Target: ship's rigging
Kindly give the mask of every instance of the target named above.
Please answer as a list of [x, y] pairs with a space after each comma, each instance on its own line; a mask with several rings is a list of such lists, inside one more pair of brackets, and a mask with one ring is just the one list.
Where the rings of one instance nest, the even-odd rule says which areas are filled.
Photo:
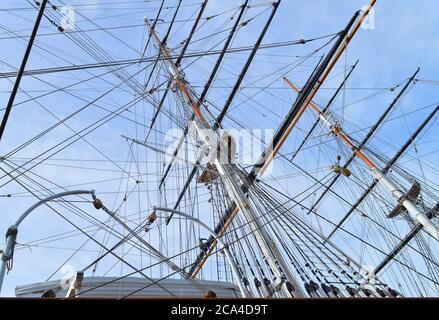
[[[145, 6], [143, 23], [102, 27], [102, 20], [87, 17], [87, 4], [78, 5], [74, 28], [63, 28], [63, 1], [27, 1], [29, 12], [40, 13], [30, 40], [25, 31], [0, 25], [0, 41], [16, 41], [29, 48], [19, 71], [12, 62], [1, 60], [0, 80], [12, 87], [1, 95], [10, 100], [4, 109], [0, 185], [3, 201], [35, 200], [48, 210], [38, 238], [29, 237], [21, 224], [9, 228], [6, 239], [9, 245], [2, 255], [3, 266], [14, 275], [13, 262], [31, 248], [45, 259], [45, 284], [54, 279], [68, 266], [75, 266], [68, 289], [59, 284], [43, 294], [82, 297], [135, 276], [145, 279], [147, 284], [118, 293], [119, 298], [134, 297], [154, 286], [173, 297], [179, 295], [164, 283], [170, 279], [181, 279], [201, 296], [216, 296], [208, 279], [238, 284], [237, 294], [247, 297], [362, 297], [435, 296], [439, 291], [438, 233], [439, 193], [437, 164], [427, 156], [436, 154], [434, 135], [439, 106], [431, 102], [406, 110], [404, 101], [416, 86], [432, 83], [421, 80], [419, 67], [409, 78], [384, 88], [372, 88], [373, 93], [347, 105], [344, 98], [356, 89], [348, 87], [362, 61], [348, 64], [348, 50], [377, 1], [373, 1], [346, 21], [341, 30], [294, 39], [269, 37], [286, 0], [268, 1], [245, 0], [220, 7], [214, 0], [192, 1], [173, 0], [125, 1], [96, 5], [95, 10], [122, 9], [115, 17], [124, 18], [123, 8], [134, 5], [133, 15]], [[10, 135], [18, 133], [13, 116], [32, 105], [51, 120], [15, 142]], [[344, 113], [385, 93], [392, 97], [386, 108], [376, 107], [367, 126]], [[142, 31], [142, 42], [137, 47], [116, 32], [137, 27]], [[119, 45], [131, 55], [120, 55], [94, 39], [94, 32], [105, 35], [111, 45]], [[92, 198], [77, 194], [58, 199], [57, 194], [79, 188], [93, 188]], [[104, 276], [102, 281], [81, 291], [81, 284], [87, 277]], [[252, 152], [255, 144], [262, 147], [250, 164], [241, 160]], [[62, 37], [67, 49], [53, 47], [47, 39]], [[28, 56], [38, 55], [44, 63], [27, 67]], [[256, 129], [273, 126], [274, 136], [263, 137]], [[229, 133], [238, 128], [249, 140], [235, 140]], [[69, 106], [61, 111], [51, 105], [55, 101]], [[51, 260], [46, 252], [65, 251]], [[401, 132], [383, 134], [388, 126]], [[234, 144], [240, 150], [237, 155], [231, 151]], [[422, 144], [432, 144], [432, 148], [422, 149]], [[207, 225], [213, 230], [208, 232], [201, 226]]]

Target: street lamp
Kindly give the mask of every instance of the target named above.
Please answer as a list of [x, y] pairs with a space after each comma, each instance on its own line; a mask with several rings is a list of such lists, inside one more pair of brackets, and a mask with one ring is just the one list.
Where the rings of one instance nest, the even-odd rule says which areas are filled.
[[248, 297], [248, 293], [242, 284], [242, 280], [239, 274], [238, 269], [228, 249], [226, 244], [223, 242], [218, 234], [204, 223], [198, 219], [192, 216], [177, 210], [168, 208], [160, 207], [153, 207], [153, 211], [165, 211], [170, 212], [174, 214], [182, 216], [190, 220], [195, 222], [207, 230], [215, 239], [221, 246], [231, 267], [233, 273], [235, 277], [238, 281], [238, 285], [242, 296], [244, 298]]
[[48, 197], [41, 200], [33, 205], [22, 214], [14, 224], [10, 226], [6, 233], [6, 248], [1, 257], [0, 276], [0, 294], [8, 262], [13, 258], [14, 250], [19, 226], [22, 221], [35, 209], [43, 204], [53, 200], [59, 198], [71, 195], [75, 195], [88, 194], [94, 195], [94, 190], [76, 190], [72, 191], [68, 191], [52, 195]]

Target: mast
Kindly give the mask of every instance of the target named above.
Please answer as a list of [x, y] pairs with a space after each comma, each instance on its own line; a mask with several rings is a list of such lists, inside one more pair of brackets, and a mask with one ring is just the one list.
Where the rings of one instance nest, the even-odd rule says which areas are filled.
[[[185, 42], [185, 44], [177, 59], [176, 65], [178, 66], [185, 55], [185, 54], [195, 32], [201, 19], [209, 0], [204, 0], [204, 1], [201, 6], [199, 13], [193, 25], [189, 35]], [[157, 118], [164, 103], [170, 88], [168, 85], [160, 101], [152, 118], [149, 132], [148, 133], [145, 140], [147, 140]], [[160, 52], [158, 56], [159, 58], [160, 56]]]
[[[422, 131], [436, 113], [438, 113], [439, 105], [424, 121], [399, 150], [389, 162], [385, 166], [382, 171], [386, 174], [390, 169], [413, 142], [416, 138]], [[342, 225], [347, 219], [357, 208], [362, 202], [378, 183], [378, 180], [375, 180], [364, 192], [350, 209], [333, 230], [328, 236], [327, 239], [333, 236], [333, 235]]]
[[[419, 67], [414, 74], [409, 79], [401, 90], [386, 109], [385, 111], [375, 123], [361, 142], [358, 146], [359, 149], [362, 149], [368, 142], [373, 135], [378, 129], [385, 119], [393, 110], [396, 105], [400, 100], [403, 95], [414, 81], [420, 70]], [[341, 172], [338, 172], [328, 185], [311, 207], [310, 211], [313, 211], [324, 197], [327, 193], [337, 181], [340, 176], [341, 176]], [[346, 162], [341, 169], [343, 170], [347, 168], [356, 157], [355, 151], [351, 156]], [[328, 236], [328, 238], [333, 235], [332, 234]], [[321, 112], [326, 112], [326, 109]]]
[[[263, 226], [259, 221], [253, 207], [248, 201], [234, 172], [234, 169], [231, 163], [224, 164], [219, 159], [226, 159], [222, 157], [213, 156], [211, 162], [214, 164], [220, 175], [228, 193], [237, 205], [239, 209], [248, 223], [253, 234], [276, 277], [277, 281], [285, 295], [295, 297], [301, 297], [303, 294], [295, 278], [288, 268], [288, 266], [278, 248], [273, 245], [273, 241]], [[195, 128], [205, 145], [211, 150], [217, 150], [217, 145], [212, 137], [206, 133], [206, 128], [212, 132], [212, 128], [202, 114], [197, 103], [197, 99], [193, 96], [192, 91], [188, 89], [184, 76], [178, 67], [171, 58], [168, 49], [161, 41], [147, 22], [148, 28], [158, 47], [162, 54], [167, 60], [169, 67], [169, 71], [177, 87], [182, 94], [186, 103], [184, 107], [188, 106], [195, 116]], [[287, 286], [287, 281], [294, 285], [294, 296], [290, 291], [291, 287]], [[224, 153], [227, 149], [221, 145], [220, 152]], [[278, 5], [274, 5], [274, 12]]]
[[[349, 31], [353, 26], [359, 15], [358, 11], [355, 13], [343, 30], [339, 34], [337, 39], [330, 51], [308, 80], [303, 90], [291, 108], [266, 150], [261, 154], [260, 158], [254, 166], [248, 175], [246, 183], [242, 187], [245, 193], [254, 182], [259, 174], [263, 172], [264, 166], [273, 159], [274, 155], [279, 151], [279, 147], [276, 152], [273, 149], [281, 140], [284, 135], [288, 135], [289, 132], [285, 133], [292, 124], [294, 126], [293, 122], [296, 116], [308, 95], [320, 80], [321, 84], [324, 80], [322, 76], [333, 58], [339, 51], [338, 58], [341, 55], [340, 50], [343, 40], [350, 41], [376, 1], [372, 1], [370, 7], [363, 14], [356, 26], [355, 30], [348, 35]], [[236, 215], [236, 204], [233, 203], [228, 207], [220, 218], [219, 222], [214, 229], [216, 233], [220, 234], [224, 233], [230, 224], [230, 220]], [[197, 270], [199, 265], [204, 263], [208, 256], [204, 252], [200, 252], [194, 264], [193, 270]], [[215, 247], [216, 242], [212, 243], [213, 239], [208, 239], [212, 244], [209, 250], [211, 253]]]
[[[415, 204], [410, 192], [402, 192], [403, 188], [401, 187], [386, 174], [387, 172], [383, 170], [379, 170], [377, 166], [363, 153], [347, 134], [346, 135], [338, 124], [333, 122], [316, 107], [311, 100], [310, 105], [311, 109], [317, 113], [318, 117], [330, 131], [335, 136], [351, 149], [352, 149], [359, 159], [369, 168], [372, 175], [379, 182], [388, 190], [397, 203], [397, 205], [394, 210], [401, 210], [405, 209], [412, 219], [416, 220], [421, 223], [427, 232], [437, 240], [439, 240], [439, 230], [422, 211], [421, 212]], [[292, 89], [299, 93], [297, 88], [286, 78], [284, 78]]]
[[[357, 60], [355, 64], [351, 67], [351, 69], [348, 73], [331, 98], [322, 111], [322, 112], [326, 112], [328, 110], [339, 94], [341, 90], [345, 85], [358, 64], [359, 60]], [[319, 120], [317, 119], [297, 149], [296, 149], [291, 158], [290, 161], [293, 161], [296, 156], [300, 151], [305, 144], [307, 140], [311, 135], [317, 126], [319, 122]]]
[[[169, 25], [166, 33], [164, 39], [163, 37], [163, 42], [166, 43], [170, 33], [172, 29], [181, 6], [182, 0], [179, 0], [177, 7], [174, 13], [171, 21]], [[150, 73], [148, 78], [145, 84], [145, 88], [147, 88], [151, 80], [155, 70], [160, 60], [160, 54], [159, 54], [156, 59]], [[164, 1], [163, 1], [156, 19], [154, 21], [152, 26], [155, 30], [155, 26], [159, 18], [159, 17]], [[143, 53], [141, 57], [142, 60], [145, 52], [146, 52], [148, 45], [150, 41], [150, 37], [149, 37]]]
[[[234, 86], [219, 116], [216, 118], [213, 130], [218, 129], [221, 125], [222, 121], [238, 90], [240, 85], [246, 74], [257, 52], [270, 25], [280, 3], [279, 1], [273, 4], [273, 9], [269, 18], [265, 24], [264, 28], [254, 46]], [[239, 18], [232, 30], [218, 60], [198, 100], [198, 105], [201, 105], [205, 98], [226, 52], [238, 24], [240, 18]], [[189, 175], [182, 191], [179, 196], [174, 208], [175, 210], [177, 208], [192, 180], [196, 173], [197, 169], [195, 166]], [[188, 126], [186, 126], [184, 133], [179, 142], [173, 154], [176, 156], [188, 132]], [[248, 1], [245, 1], [239, 16], [241, 18]], [[165, 177], [168, 173], [173, 163], [172, 159], [165, 172]], [[200, 158], [197, 161], [197, 165], [201, 162], [204, 155], [200, 154]], [[162, 186], [164, 179], [162, 179], [159, 187]], [[172, 213], [168, 219], [167, 224], [172, 217]], [[190, 120], [194, 119], [193, 115]], [[214, 230], [218, 231], [220, 230], [216, 229]]]
[[229, 108], [235, 96], [238, 91], [241, 84], [258, 50], [272, 21], [275, 15], [280, 4], [281, 0], [276, 1], [278, 2], [273, 2], [273, 8], [271, 13], [262, 31], [253, 47], [252, 51], [247, 60], [228, 98], [227, 99], [225, 104], [221, 112], [218, 116], [215, 121], [214, 129], [219, 127]]
[[[264, 172], [284, 143], [307, 107], [315, 96], [330, 73], [365, 19], [369, 14], [377, 0], [371, 0], [370, 4], [362, 14], [357, 11], [341, 34], [338, 40], [325, 60], [320, 69], [314, 76], [299, 96], [287, 119], [282, 125], [259, 161], [252, 171], [251, 175], [256, 176]], [[358, 15], [360, 17], [357, 21]], [[352, 29], [349, 34], [351, 27]]]
[[[165, 1], [166, 0], [162, 0], [161, 4], [158, 11], [155, 19], [154, 19], [152, 27], [155, 28], [156, 25], [158, 21], [164, 5]], [[146, 41], [145, 47], [142, 53], [140, 61], [141, 60], [142, 60], [145, 54], [150, 42], [150, 38], [148, 38], [147, 43]], [[178, 9], [177, 10], [178, 12]]]

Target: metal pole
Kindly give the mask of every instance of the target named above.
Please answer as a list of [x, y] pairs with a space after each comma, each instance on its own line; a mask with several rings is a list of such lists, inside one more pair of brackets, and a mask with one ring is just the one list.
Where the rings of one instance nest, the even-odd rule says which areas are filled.
[[25, 68], [31, 51], [32, 46], [38, 30], [40, 23], [47, 1], [48, 0], [43, 0], [41, 4], [39, 12], [31, 35], [28, 44], [23, 58], [22, 63], [18, 72], [16, 80], [9, 99], [3, 118], [2, 122], [0, 126], [0, 140], [1, 140], [13, 105], [18, 88]]
[[16, 240], [19, 226], [22, 221], [35, 209], [43, 204], [58, 198], [64, 197], [69, 195], [73, 195], [88, 194], [94, 195], [94, 190], [76, 190], [72, 191], [68, 191], [52, 195], [46, 198], [41, 200], [33, 205], [22, 214], [13, 225], [10, 226], [6, 233], [6, 248], [1, 258], [0, 275], [0, 294], [1, 292], [2, 286], [4, 278], [6, 271], [7, 264], [13, 257]]
[[173, 209], [169, 208], [157, 207], [153, 207], [153, 210], [158, 211], [165, 211], [170, 212], [174, 214], [182, 216], [188, 219], [197, 223], [204, 228], [213, 236], [214, 236], [217, 241], [221, 246], [231, 267], [233, 273], [235, 277], [238, 281], [238, 285], [240, 289], [241, 294], [243, 298], [247, 298], [249, 295], [242, 283], [242, 278], [239, 274], [238, 269], [228, 249], [226, 244], [222, 241], [219, 235], [217, 234], [209, 227], [200, 220], [194, 217], [180, 211]]

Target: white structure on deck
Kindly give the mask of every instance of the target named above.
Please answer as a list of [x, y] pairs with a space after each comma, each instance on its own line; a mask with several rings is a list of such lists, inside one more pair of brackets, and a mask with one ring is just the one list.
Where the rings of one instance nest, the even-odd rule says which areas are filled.
[[[106, 284], [107, 283], [118, 278], [106, 277], [85, 277], [82, 281], [80, 288], [77, 290], [78, 298], [106, 298], [115, 299], [123, 297], [142, 288], [139, 292], [129, 296], [128, 298], [172, 298], [173, 296], [155, 284], [150, 286], [151, 281], [144, 278], [129, 277]], [[162, 279], [159, 284], [180, 298], [204, 298], [203, 294], [193, 286], [189, 285], [187, 281], [183, 279]], [[15, 292], [16, 296], [20, 298], [40, 298], [46, 291], [59, 289], [61, 281], [56, 280], [47, 282], [25, 285], [16, 287]], [[199, 283], [215, 293], [218, 298], [234, 298], [239, 297], [239, 288], [235, 285], [227, 282], [207, 281], [199, 280]], [[62, 298], [66, 297], [67, 290], [62, 290], [57, 293], [57, 297]], [[90, 291], [89, 290], [93, 288], [97, 288]]]

